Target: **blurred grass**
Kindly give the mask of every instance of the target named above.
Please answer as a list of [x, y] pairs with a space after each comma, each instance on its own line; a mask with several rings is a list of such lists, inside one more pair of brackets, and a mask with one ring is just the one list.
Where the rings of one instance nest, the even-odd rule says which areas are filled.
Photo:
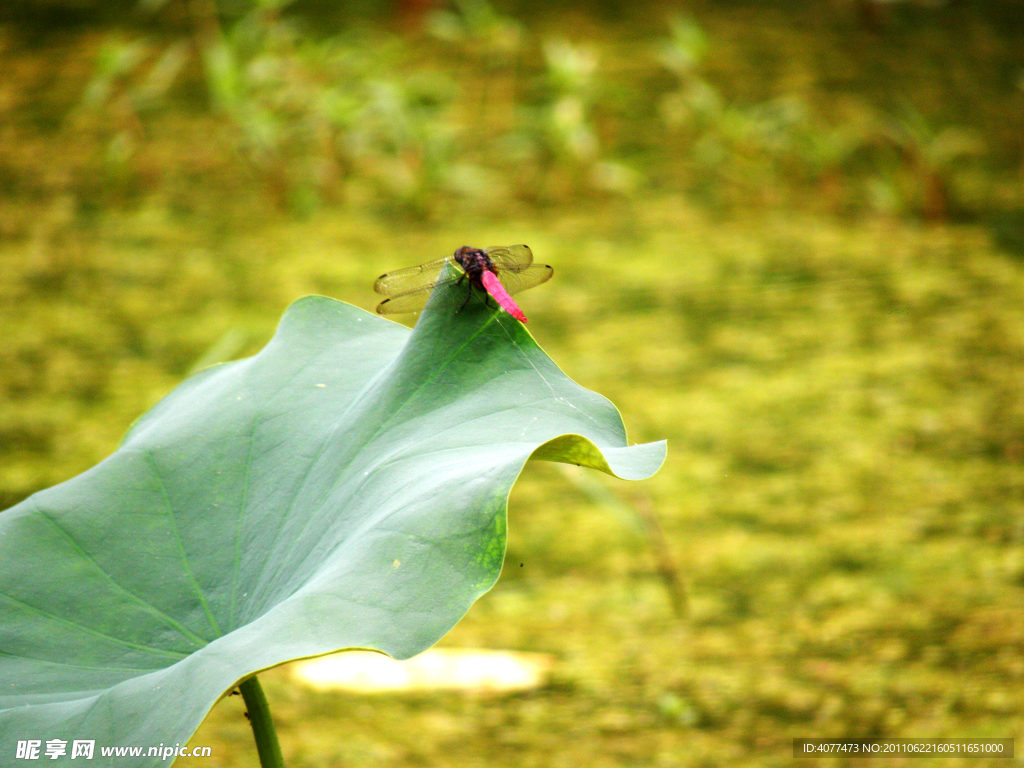
[[[961, 126], [978, 134], [988, 153], [956, 183], [960, 210], [929, 218], [923, 208], [830, 203], [826, 184], [723, 143], [725, 169], [697, 188], [687, 173], [698, 133], [653, 139], [615, 117], [614, 98], [637, 74], [627, 43], [652, 51], [667, 38], [660, 19], [621, 24], [553, 12], [526, 33], [574, 32], [576, 51], [597, 50], [602, 98], [583, 105], [601, 132], [619, 121], [619, 139], [600, 139], [601, 158], [628, 163], [642, 180], [632, 189], [594, 189], [564, 157], [527, 169], [536, 188], [479, 201], [439, 190], [411, 208], [366, 187], [296, 210], [266, 172], [225, 151], [226, 124], [180, 95], [133, 127], [131, 162], [110, 161], [109, 124], [75, 111], [107, 31], [76, 30], [25, 43], [13, 27], [1, 28], [0, 135], [0, 385], [0, 509], [86, 469], [110, 453], [130, 423], [200, 363], [258, 350], [288, 303], [309, 292], [325, 293], [372, 310], [374, 276], [470, 245], [526, 242], [557, 271], [554, 282], [523, 295], [532, 333], [569, 375], [619, 405], [633, 442], [669, 438], [669, 462], [656, 477], [637, 487], [597, 478], [628, 504], [653, 504], [688, 588], [689, 615], [677, 620], [645, 535], [574, 487], [552, 465], [529, 465], [512, 494], [507, 572], [443, 643], [551, 652], [559, 659], [551, 684], [526, 695], [473, 698], [453, 694], [361, 697], [307, 693], [277, 670], [263, 676], [290, 766], [537, 765], [654, 766], [789, 765], [793, 736], [1020, 736], [1024, 671], [1024, 276], [1019, 255], [1020, 122], [1011, 42], [994, 22], [955, 6], [937, 12], [896, 5], [883, 37], [873, 38], [842, 13], [711, 3], [694, 6], [712, 45], [698, 76], [738, 110], [795, 94], [820, 115], [793, 137], [837, 129], [827, 110], [847, 115], [880, 109], [900, 91], [936, 126]], [[256, 754], [236, 696], [220, 702], [190, 744], [215, 747], [203, 766], [251, 766]], [[459, 92], [498, 111], [531, 76], [511, 70], [490, 83], [466, 62], [449, 73]], [[402, 60], [447, 67], [434, 41], [413, 39], [399, 53]], [[678, 85], [652, 58], [637, 83], [658, 82], [661, 95]], [[657, 157], [684, 158], [676, 168], [687, 183], [657, 182]], [[879, 169], [858, 170], [856, 158], [835, 183], [860, 189]]]

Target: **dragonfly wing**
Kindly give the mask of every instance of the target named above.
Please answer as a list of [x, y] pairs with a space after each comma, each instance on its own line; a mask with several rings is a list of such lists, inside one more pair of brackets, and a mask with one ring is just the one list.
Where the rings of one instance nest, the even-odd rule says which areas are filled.
[[500, 269], [498, 275], [500, 281], [510, 295], [529, 289], [549, 280], [553, 274], [552, 266], [538, 264], [517, 269], [516, 267]]
[[531, 249], [525, 245], [514, 245], [486, 248], [485, 252], [499, 272], [506, 269], [522, 271], [533, 263], [533, 255]]
[[429, 291], [436, 283], [438, 275], [445, 264], [453, 260], [451, 256], [412, 267], [393, 271], [380, 276], [374, 285], [374, 289], [377, 293], [394, 297], [423, 290]]
[[376, 308], [377, 314], [399, 314], [419, 311], [426, 303], [434, 286], [430, 285], [426, 287], [400, 294], [384, 300]]
[[380, 314], [396, 314], [420, 311], [426, 303], [434, 288], [440, 285], [456, 283], [464, 277], [463, 269], [456, 264], [456, 274], [440, 280], [438, 275], [444, 266], [453, 260], [451, 256], [421, 265], [391, 272], [381, 276], [374, 285], [376, 292], [390, 296], [377, 306], [376, 311]]

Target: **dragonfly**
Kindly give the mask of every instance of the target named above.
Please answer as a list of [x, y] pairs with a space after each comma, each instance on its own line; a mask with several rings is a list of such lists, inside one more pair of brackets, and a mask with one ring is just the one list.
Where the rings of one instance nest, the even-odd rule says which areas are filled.
[[[472, 295], [474, 287], [483, 291], [485, 304], [489, 295], [507, 312], [521, 322], [527, 322], [526, 316], [510, 296], [515, 293], [534, 287], [550, 279], [553, 273], [552, 266], [533, 264], [533, 252], [526, 244], [482, 249], [463, 246], [452, 255], [416, 266], [390, 272], [380, 276], [373, 287], [376, 292], [388, 297], [376, 307], [378, 314], [393, 314], [419, 311], [423, 307], [433, 289], [445, 285], [466, 285], [466, 296], [458, 311], [465, 307]], [[457, 266], [456, 274], [441, 277], [443, 267], [451, 263]]]

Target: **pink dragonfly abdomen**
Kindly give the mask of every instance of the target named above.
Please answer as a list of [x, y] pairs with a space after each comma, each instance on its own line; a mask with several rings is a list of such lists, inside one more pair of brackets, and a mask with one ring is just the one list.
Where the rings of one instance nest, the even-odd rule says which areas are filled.
[[527, 318], [502, 285], [495, 273], [485, 269], [481, 275], [481, 282], [486, 290], [508, 313], [521, 322], [526, 323]]

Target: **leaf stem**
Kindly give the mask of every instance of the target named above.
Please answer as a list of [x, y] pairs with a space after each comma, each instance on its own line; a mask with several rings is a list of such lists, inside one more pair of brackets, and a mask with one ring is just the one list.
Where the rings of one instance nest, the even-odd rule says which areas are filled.
[[261, 768], [284, 768], [283, 757], [265, 694], [255, 675], [238, 685], [248, 710], [248, 715], [258, 752]]

